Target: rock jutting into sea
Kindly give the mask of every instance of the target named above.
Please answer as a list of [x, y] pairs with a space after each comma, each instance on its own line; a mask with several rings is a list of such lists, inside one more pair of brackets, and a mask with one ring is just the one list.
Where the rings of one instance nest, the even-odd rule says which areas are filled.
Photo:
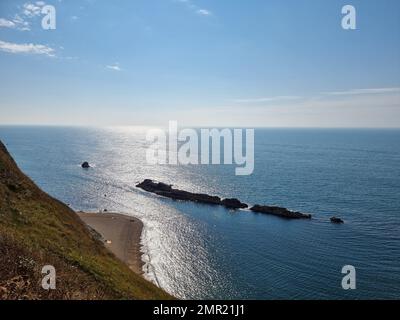
[[255, 205], [249, 209], [252, 211], [258, 213], [269, 214], [280, 217], [290, 219], [311, 219], [311, 214], [307, 214], [299, 212], [293, 211], [291, 211], [286, 208], [279, 207], [275, 206], [269, 206]]
[[[206, 194], [194, 193], [173, 188], [171, 185], [160, 182], [156, 182], [150, 179], [145, 179], [144, 181], [136, 185], [136, 187], [155, 194], [173, 199], [180, 200], [191, 201], [201, 203], [224, 206], [229, 209], [243, 209], [248, 208], [248, 205], [235, 198], [222, 199], [219, 197]], [[307, 214], [291, 211], [285, 208], [269, 206], [254, 205], [250, 210], [257, 213], [269, 214], [289, 219], [311, 219], [311, 214]]]
[[172, 186], [161, 182], [155, 182], [149, 179], [146, 179], [142, 182], [135, 186], [144, 190], [155, 194], [173, 199], [180, 200], [191, 201], [201, 203], [216, 205], [221, 205], [226, 207], [230, 209], [234, 209], [247, 208], [249, 205], [243, 203], [236, 199], [222, 199], [217, 196], [212, 196], [207, 194], [195, 193], [190, 192], [172, 188]]

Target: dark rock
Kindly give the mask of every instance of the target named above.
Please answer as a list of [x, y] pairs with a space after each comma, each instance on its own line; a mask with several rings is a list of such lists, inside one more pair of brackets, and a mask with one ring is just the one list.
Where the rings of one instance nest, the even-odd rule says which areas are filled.
[[89, 163], [85, 161], [85, 162], [82, 163], [81, 167], [84, 168], [90, 168], [90, 167]]
[[275, 206], [266, 206], [256, 205], [249, 209], [251, 210], [251, 211], [265, 214], [269, 214], [280, 217], [290, 219], [311, 219], [311, 214], [303, 214], [305, 213], [291, 211], [286, 208], [279, 207]]
[[330, 220], [332, 223], [341, 224], [345, 222], [341, 219], [336, 217], [331, 217]]
[[228, 208], [233, 209], [243, 209], [248, 208], [248, 205], [235, 198], [229, 198], [222, 200], [221, 204]]
[[154, 182], [154, 181], [149, 179], [145, 179], [144, 181], [136, 185], [136, 187], [138, 187], [146, 191], [155, 193], [157, 191], [169, 191], [173, 188], [171, 187], [173, 186], [162, 183]]
[[172, 186], [161, 182], [155, 182], [149, 179], [147, 179], [142, 182], [136, 185], [138, 187], [146, 191], [162, 196], [177, 200], [181, 200], [190, 201], [209, 204], [213, 204], [220, 205], [222, 200], [216, 196], [212, 196], [204, 194], [193, 193], [177, 189], [172, 188]]
[[[161, 182], [156, 182], [150, 179], [146, 179], [135, 186], [149, 192], [162, 196], [178, 200], [191, 201], [201, 203], [226, 206], [226, 208], [233, 209], [241, 209], [248, 208], [248, 205], [235, 198], [230, 198], [221, 200], [221, 198], [217, 196], [213, 196], [206, 194], [194, 193], [173, 188], [172, 186]], [[289, 219], [311, 219], [311, 215], [298, 212], [291, 211], [285, 208], [270, 206], [255, 205], [250, 210], [254, 212], [269, 214]]]

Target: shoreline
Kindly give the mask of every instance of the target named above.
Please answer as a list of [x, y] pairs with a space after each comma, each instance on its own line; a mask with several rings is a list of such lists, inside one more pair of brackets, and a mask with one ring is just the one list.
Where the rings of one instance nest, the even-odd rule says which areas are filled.
[[131, 270], [144, 277], [144, 270], [145, 263], [142, 258], [143, 253], [141, 239], [144, 226], [142, 221], [136, 217], [126, 215], [119, 213], [99, 213], [76, 211], [77, 214], [86, 225], [100, 235], [105, 247], [112, 252], [115, 256], [128, 265]]

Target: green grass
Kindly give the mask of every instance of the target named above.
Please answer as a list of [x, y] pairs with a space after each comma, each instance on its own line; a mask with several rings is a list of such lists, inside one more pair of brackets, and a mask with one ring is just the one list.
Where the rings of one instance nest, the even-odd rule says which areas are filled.
[[[6, 287], [11, 278], [20, 276], [25, 272], [25, 278], [31, 278], [20, 292], [29, 298], [49, 299], [75, 299], [171, 299], [172, 297], [154, 285], [132, 271], [105, 248], [103, 244], [94, 238], [76, 214], [67, 206], [43, 192], [27, 177], [21, 172], [0, 141], [0, 238], [0, 250], [4, 251], [0, 258], [0, 286], [9, 298], [18, 298], [18, 292], [11, 292]], [[54, 292], [44, 292], [40, 288], [40, 267], [42, 263], [57, 265], [57, 274], [61, 281]], [[37, 270], [18, 271], [18, 260], [23, 259], [31, 261]], [[20, 257], [12, 252], [21, 252]]]

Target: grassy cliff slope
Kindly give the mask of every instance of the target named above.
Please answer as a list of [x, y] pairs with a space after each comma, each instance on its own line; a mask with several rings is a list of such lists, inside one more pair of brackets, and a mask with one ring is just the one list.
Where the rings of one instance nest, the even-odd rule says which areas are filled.
[[[67, 206], [43, 192], [26, 176], [21, 172], [3, 144], [0, 141], [0, 299], [169, 299], [171, 296], [133, 272], [104, 247], [88, 230], [78, 216]], [[56, 270], [57, 285], [56, 290], [45, 291], [41, 286], [42, 277], [41, 270], [44, 265], [53, 265]]]

